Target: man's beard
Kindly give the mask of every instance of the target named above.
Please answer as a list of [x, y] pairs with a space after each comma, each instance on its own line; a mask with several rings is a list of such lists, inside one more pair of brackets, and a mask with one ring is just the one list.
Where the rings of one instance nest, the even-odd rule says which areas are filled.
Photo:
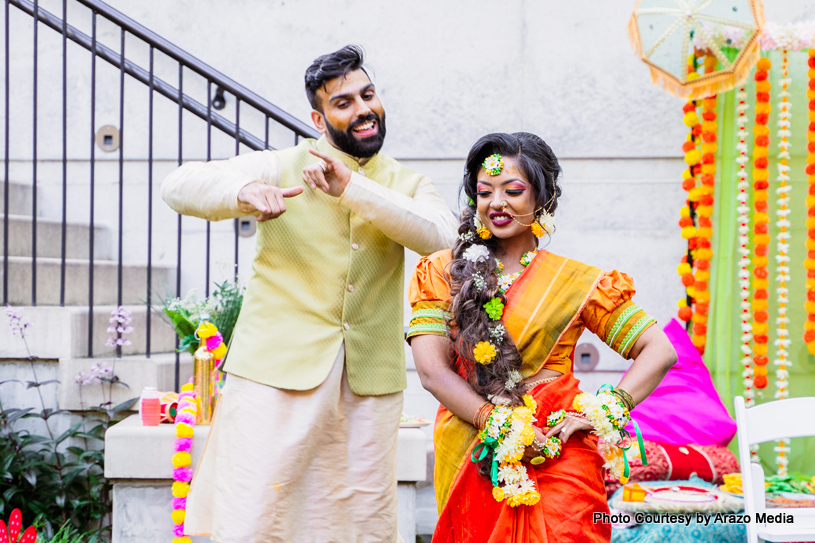
[[[349, 155], [359, 158], [368, 158], [378, 153], [383, 144], [386, 133], [384, 111], [381, 118], [376, 114], [372, 112], [364, 118], [360, 118], [355, 121], [344, 131], [336, 129], [326, 120], [325, 121], [327, 130], [337, 148]], [[377, 125], [377, 133], [374, 135], [361, 140], [354, 136], [352, 130], [356, 127], [369, 121], [376, 121]]]

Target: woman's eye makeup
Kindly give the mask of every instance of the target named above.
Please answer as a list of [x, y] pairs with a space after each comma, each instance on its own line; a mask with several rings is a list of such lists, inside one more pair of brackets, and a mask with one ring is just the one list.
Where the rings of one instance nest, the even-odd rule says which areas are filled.
[[512, 196], [517, 196], [523, 194], [524, 191], [525, 193], [525, 189], [510, 189], [506, 191], [506, 193]]

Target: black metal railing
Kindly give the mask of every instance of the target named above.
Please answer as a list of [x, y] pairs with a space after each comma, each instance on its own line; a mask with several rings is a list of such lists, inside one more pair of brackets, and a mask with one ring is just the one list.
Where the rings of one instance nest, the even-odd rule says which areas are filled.
[[[147, 89], [147, 168], [146, 255], [147, 278], [144, 290], [148, 304], [153, 298], [153, 214], [152, 205], [154, 193], [154, 96], [158, 94], [178, 105], [177, 129], [178, 135], [177, 149], [161, 148], [161, 155], [176, 154], [178, 166], [183, 162], [184, 110], [205, 122], [206, 148], [195, 156], [211, 160], [213, 147], [212, 128], [234, 139], [236, 155], [242, 146], [255, 150], [270, 149], [270, 123], [292, 132], [295, 145], [301, 137], [318, 137], [314, 129], [103, 2], [96, 0], [71, 0], [90, 11], [90, 35], [68, 22], [68, 0], [63, 0], [61, 18], [39, 6], [38, 0], [5, 0], [5, 111], [3, 283], [3, 301], [9, 302], [9, 218], [11, 141], [15, 136], [10, 127], [10, 94], [11, 86], [10, 51], [15, 55], [33, 54], [33, 96], [31, 172], [32, 200], [31, 305], [38, 305], [37, 280], [37, 243], [38, 123], [39, 105], [37, 100], [40, 63], [40, 52], [38, 28], [42, 25], [61, 34], [62, 48], [61, 126], [62, 148], [62, 214], [59, 305], [66, 305], [66, 283], [72, 281], [67, 264], [68, 198], [69, 183], [68, 165], [71, 160], [81, 160], [68, 155], [71, 126], [68, 121], [68, 43], [73, 42], [90, 52], [89, 94], [91, 139], [89, 152], [88, 251], [88, 339], [87, 356], [93, 356], [94, 266], [96, 211], [98, 202], [96, 141], [97, 81], [97, 58], [118, 69], [118, 100], [119, 116], [118, 173], [117, 302], [122, 306], [124, 285], [123, 276], [125, 245], [123, 212], [125, 208], [125, 140], [131, 145], [125, 126], [125, 105], [130, 106], [137, 98], [125, 94], [126, 82], [130, 80], [142, 83]], [[33, 48], [29, 52], [23, 44], [10, 40], [10, 5], [33, 18]], [[182, 296], [182, 241], [186, 220], [178, 215], [176, 224], [175, 295]], [[176, 86], [157, 76], [154, 61], [157, 52], [178, 65], [178, 80]], [[97, 24], [100, 17], [119, 30], [119, 51], [98, 40]], [[136, 39], [150, 50], [146, 69], [124, 53], [127, 39]], [[241, 126], [242, 105], [249, 108], [252, 114], [263, 118], [263, 137], [258, 137]], [[206, 104], [184, 91], [185, 77], [191, 74], [206, 81]], [[213, 87], [218, 92], [219, 106], [225, 102], [224, 91], [236, 102], [233, 120], [213, 110]], [[205, 242], [205, 294], [209, 296], [211, 281], [210, 265], [212, 243], [210, 226], [207, 222]], [[234, 273], [237, 278], [239, 253], [238, 223], [234, 222]], [[145, 353], [151, 355], [150, 311], [147, 312]], [[176, 358], [176, 389], [178, 385], [178, 358]]]

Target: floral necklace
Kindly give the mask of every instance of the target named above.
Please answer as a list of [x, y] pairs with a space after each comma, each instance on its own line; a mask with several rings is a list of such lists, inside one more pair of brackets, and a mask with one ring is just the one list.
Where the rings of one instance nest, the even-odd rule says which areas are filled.
[[[506, 293], [512, 285], [518, 278], [522, 274], [524, 270], [522, 270], [510, 275], [501, 273], [498, 278], [498, 288], [502, 293]], [[519, 261], [525, 268], [529, 265], [536, 255], [538, 251], [534, 250], [524, 254]], [[499, 271], [503, 271], [504, 267], [500, 260], [496, 259], [498, 262], [498, 267]]]

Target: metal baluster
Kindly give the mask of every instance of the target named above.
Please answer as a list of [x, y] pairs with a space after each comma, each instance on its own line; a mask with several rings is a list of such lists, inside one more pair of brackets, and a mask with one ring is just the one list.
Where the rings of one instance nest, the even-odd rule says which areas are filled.
[[295, 132], [295, 136], [294, 140], [295, 146], [299, 144], [299, 140], [300, 136], [299, 133]]
[[265, 133], [264, 143], [265, 145], [265, 149], [269, 149], [269, 118], [270, 117], [266, 116], [264, 117]]
[[89, 290], [88, 295], [89, 305], [88, 328], [88, 357], [93, 357], [93, 340], [94, 294], [93, 290], [94, 282], [94, 221], [95, 189], [95, 115], [96, 81], [96, 29], [97, 15], [96, 11], [92, 11], [91, 69], [91, 114], [90, 126], [91, 130], [90, 167], [90, 204], [89, 259]]
[[[237, 282], [239, 258], [239, 221], [236, 217], [234, 221], [234, 281]], [[235, 145], [235, 151], [236, 157], [240, 152], [240, 99], [236, 98]]]
[[[183, 149], [182, 145], [183, 139], [183, 107], [182, 103], [183, 91], [183, 64], [179, 63], [178, 106], [179, 104], [178, 119], [178, 166], [181, 166], [182, 162]], [[176, 283], [176, 297], [181, 297], [181, 268], [182, 246], [182, 215], [178, 213], [177, 224], [177, 260]], [[180, 353], [178, 352], [179, 342], [178, 336], [176, 334], [175, 343], [174, 391], [180, 392]]]
[[[210, 252], [211, 226], [208, 220], [206, 224], [205, 273], [205, 278], [206, 282], [205, 289], [205, 296], [208, 297], [210, 290]], [[212, 123], [211, 116], [212, 103], [211, 88], [211, 81], [208, 80], [207, 85], [207, 162], [211, 161], [211, 127]]]
[[66, 269], [67, 245], [67, 0], [63, 0], [62, 21], [62, 142], [62, 213], [61, 238], [60, 283], [60, 306], [65, 306]]
[[37, 93], [38, 73], [38, 0], [34, 0], [33, 13], [33, 108], [32, 131], [33, 135], [32, 150], [32, 258], [31, 267], [32, 306], [36, 306], [37, 292], [37, 188], [37, 131], [38, 109]]
[[[123, 168], [124, 170], [123, 149], [124, 121], [124, 106], [125, 72], [124, 68], [125, 56], [125, 49], [126, 33], [124, 29], [121, 29], [120, 46], [121, 51], [120, 74], [120, 85], [119, 146], [119, 155], [118, 159], [119, 177], [118, 212], [118, 251], [117, 274], [117, 306], [123, 306], [123, 203], [124, 183]], [[117, 343], [116, 348], [116, 356], [121, 358], [122, 352], [122, 346]], [[117, 338], [121, 337], [121, 334], [117, 334]]]
[[151, 45], [149, 55], [149, 105], [148, 128], [148, 220], [147, 257], [147, 300], [146, 323], [146, 357], [150, 359], [151, 351], [151, 312], [150, 308], [152, 292], [152, 205], [153, 183], [153, 113], [154, 85], [153, 81], [154, 71], [154, 49]]
[[8, 291], [8, 256], [9, 220], [8, 216], [9, 208], [9, 141], [10, 134], [9, 107], [10, 102], [9, 97], [10, 63], [9, 50], [10, 46], [9, 33], [10, 35], [9, 20], [9, 0], [6, 0], [5, 5], [5, 92], [4, 98], [5, 102], [4, 136], [4, 216], [3, 220], [4, 224], [3, 271], [3, 304], [9, 304]]

